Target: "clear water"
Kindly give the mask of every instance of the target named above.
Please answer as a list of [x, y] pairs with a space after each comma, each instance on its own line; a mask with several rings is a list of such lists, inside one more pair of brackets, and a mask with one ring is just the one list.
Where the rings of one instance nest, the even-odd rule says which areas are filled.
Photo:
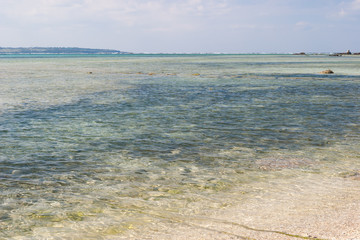
[[[283, 55], [131, 55], [109, 56], [19, 56], [5, 55], [0, 58], [0, 239], [111, 239], [137, 237], [157, 224], [176, 221], [177, 217], [200, 215], [238, 204], [244, 199], [253, 197], [255, 191], [266, 191], [266, 182], [277, 180], [283, 185], [287, 179], [317, 175], [316, 179], [349, 175], [360, 170], [360, 57], [299, 56]], [[333, 69], [334, 75], [317, 74], [324, 69]]]

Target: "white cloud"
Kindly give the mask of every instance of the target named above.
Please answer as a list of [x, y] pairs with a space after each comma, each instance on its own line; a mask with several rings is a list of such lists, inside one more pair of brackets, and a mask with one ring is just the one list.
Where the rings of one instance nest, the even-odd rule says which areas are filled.
[[360, 8], [360, 0], [354, 0], [351, 5], [352, 5], [353, 8], [357, 10], [359, 10]]
[[184, 1], [178, 0], [171, 1], [159, 0], [134, 0], [130, 1], [120, 0], [80, 0], [76, 1], [64, 0], [37, 0], [27, 1], [23, 0], [17, 1], [3, 1], [2, 7], [0, 13], [12, 20], [17, 22], [38, 24], [57, 23], [73, 21], [74, 22], [98, 21], [102, 22], [111, 21], [115, 24], [121, 24], [125, 26], [146, 25], [153, 23], [164, 25], [186, 22], [197, 17], [206, 17], [224, 14], [227, 10], [227, 5], [226, 1], [221, 1], [209, 0], [205, 1], [201, 0], [188, 0]]
[[349, 17], [360, 14], [360, 0], [354, 0], [350, 2], [342, 2], [340, 3], [341, 9], [338, 13], [337, 15], [340, 17], [346, 17], [351, 16]]
[[301, 22], [297, 22], [296, 25], [298, 27], [305, 27], [309, 25], [309, 23], [304, 21], [299, 21]]
[[311, 25], [309, 22], [304, 21], [300, 21], [296, 23], [295, 26], [299, 29], [305, 30], [310, 29]]
[[143, 43], [147, 39], [158, 38], [154, 41], [172, 41], [186, 36], [190, 39], [200, 32], [205, 32], [212, 28], [214, 23], [219, 24], [230, 10], [229, 4], [230, 0], [110, 0], [29, 0], [0, 0], [0, 27], [11, 27], [14, 33], [0, 40], [0, 45], [10, 45], [15, 44], [15, 40], [19, 42], [27, 42], [22, 44], [16, 44], [26, 46], [30, 43], [36, 45], [62, 45], [85, 46], [80, 42], [86, 42], [88, 47], [99, 43], [103, 44], [110, 43], [112, 48], [121, 48], [126, 44], [147, 46], [150, 42]]
[[342, 8], [338, 14], [340, 17], [343, 17], [347, 15], [347, 12], [343, 9]]

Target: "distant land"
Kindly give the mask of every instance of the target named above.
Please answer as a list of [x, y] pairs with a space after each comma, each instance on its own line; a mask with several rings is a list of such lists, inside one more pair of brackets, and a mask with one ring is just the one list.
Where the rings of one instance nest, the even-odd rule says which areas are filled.
[[116, 50], [108, 49], [94, 49], [88, 48], [66, 47], [20, 47], [16, 48], [0, 47], [0, 54], [129, 54], [129, 52], [125, 52]]
[[[352, 55], [360, 55], [360, 52], [353, 53], [349, 50], [346, 51], [348, 52], [334, 53], [329, 54], [329, 56], [337, 56]], [[323, 54], [314, 53], [310, 53], [310, 54], [303, 52], [299, 52], [301, 53], [293, 53], [293, 55], [321, 55]]]
[[[96, 49], [90, 48], [68, 47], [0, 47], [0, 55], [11, 54], [62, 54], [66, 55], [75, 54], [117, 54], [135, 54], [133, 53], [110, 49]], [[348, 50], [347, 52], [337, 53], [314, 53], [316, 52], [308, 53], [303, 52], [293, 53], [237, 53], [233, 54], [281, 54], [304, 55], [328, 55], [333, 56], [356, 55], [360, 55], [360, 52], [352, 53]], [[207, 53], [135, 53], [137, 54], [191, 54], [230, 54], [228, 53], [212, 53]]]

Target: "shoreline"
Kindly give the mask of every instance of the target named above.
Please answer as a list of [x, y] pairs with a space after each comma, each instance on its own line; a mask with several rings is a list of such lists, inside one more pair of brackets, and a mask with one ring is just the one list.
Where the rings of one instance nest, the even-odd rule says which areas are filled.
[[[325, 178], [318, 176], [311, 176], [304, 181], [298, 182], [305, 179], [291, 178], [286, 184], [275, 180], [269, 183], [268, 190], [258, 193], [234, 206], [203, 215], [191, 216], [176, 216], [176, 220], [162, 221], [152, 226], [138, 236], [138, 233], [115, 239], [158, 239], [162, 240], [169, 239], [181, 240], [186, 239], [192, 240], [246, 239], [264, 239], [279, 240], [290, 239], [355, 240], [360, 239], [360, 196], [360, 181], [356, 180], [337, 177]], [[318, 183], [314, 184], [314, 178], [318, 178]], [[261, 186], [254, 185], [254, 189]]]

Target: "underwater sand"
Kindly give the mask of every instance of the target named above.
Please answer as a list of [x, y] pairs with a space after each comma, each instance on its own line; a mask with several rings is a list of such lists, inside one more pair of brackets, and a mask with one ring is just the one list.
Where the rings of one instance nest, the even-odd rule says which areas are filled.
[[[23, 56], [1, 55], [0, 63], [0, 239], [307, 239], [359, 239], [360, 141], [360, 58], [351, 56], [339, 58], [324, 56], [262, 55], [131, 55], [109, 56]], [[334, 75], [318, 74], [325, 69], [333, 69]]]

